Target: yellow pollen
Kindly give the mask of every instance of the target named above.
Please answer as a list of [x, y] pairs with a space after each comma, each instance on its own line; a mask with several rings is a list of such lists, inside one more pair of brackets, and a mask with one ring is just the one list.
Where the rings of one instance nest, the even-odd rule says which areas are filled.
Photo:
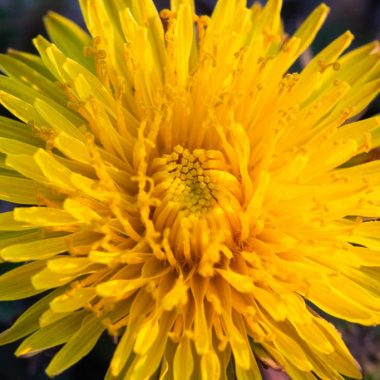
[[[152, 160], [148, 169], [148, 173], [154, 184], [150, 197], [159, 200], [157, 204], [150, 209], [152, 223], [156, 232], [163, 238], [162, 245], [166, 258], [171, 264], [176, 263], [180, 265], [199, 265], [199, 273], [206, 276], [212, 275], [214, 266], [218, 263], [224, 255], [222, 248], [229, 252], [227, 247], [234, 247], [233, 230], [237, 225], [236, 215], [241, 211], [241, 192], [239, 180], [230, 173], [230, 168], [221, 151], [201, 149], [190, 150], [179, 145], [170, 153], [165, 154]], [[216, 244], [214, 248], [209, 247], [211, 240]], [[169, 254], [165, 247], [169, 247], [174, 255]], [[215, 226], [219, 227], [215, 234]]]
[[216, 203], [215, 193], [217, 187], [214, 180], [208, 176], [203, 175], [208, 169], [204, 167], [206, 151], [200, 151], [192, 152], [180, 146], [176, 146], [173, 153], [163, 156], [162, 166], [156, 174], [156, 178], [158, 173], [160, 178], [164, 179], [168, 183], [167, 200], [176, 204], [178, 209], [194, 216], [200, 216], [210, 210]]

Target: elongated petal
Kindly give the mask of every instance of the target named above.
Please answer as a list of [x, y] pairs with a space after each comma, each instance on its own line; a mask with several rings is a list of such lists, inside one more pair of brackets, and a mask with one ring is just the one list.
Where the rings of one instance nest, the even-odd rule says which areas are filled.
[[91, 317], [86, 319], [80, 328], [68, 341], [65, 345], [55, 356], [48, 366], [46, 371], [49, 376], [57, 375], [84, 357], [94, 346], [105, 328], [97, 318]]

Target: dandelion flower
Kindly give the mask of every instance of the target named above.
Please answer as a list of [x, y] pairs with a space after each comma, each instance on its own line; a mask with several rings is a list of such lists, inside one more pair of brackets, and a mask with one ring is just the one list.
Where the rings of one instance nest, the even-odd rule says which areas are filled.
[[118, 342], [105, 379], [135, 379], [261, 379], [258, 361], [283, 370], [293, 379], [326, 379], [361, 378], [361, 372], [334, 326], [320, 316], [321, 310], [335, 317], [367, 326], [380, 323], [380, 161], [349, 165], [350, 158], [380, 145], [379, 116], [360, 121], [356, 118], [374, 98], [380, 89], [379, 44], [373, 42], [343, 55], [354, 37], [347, 31], [315, 56], [301, 72], [292, 72], [296, 60], [309, 47], [329, 11], [322, 3], [291, 37], [284, 33], [280, 17], [281, 0], [269, 0], [265, 6], [246, 7], [244, 0], [219, 0], [210, 18], [196, 15], [191, 0], [172, 0], [171, 8], [158, 13], [151, 0], [80, 0], [80, 4], [89, 33], [53, 12], [45, 20], [52, 43], [40, 36], [34, 40], [37, 56], [13, 50], [0, 58], [0, 64], [5, 75], [0, 77], [1, 103], [21, 121], [0, 118], [0, 198], [18, 204], [14, 210], [0, 215], [0, 258], [5, 262], [23, 263], [0, 277], [0, 300], [14, 300], [44, 293], [0, 338], [1, 345], [24, 338], [15, 355], [30, 356], [52, 347], [61, 346], [46, 369], [48, 376], [56, 376], [85, 356], [106, 331]]

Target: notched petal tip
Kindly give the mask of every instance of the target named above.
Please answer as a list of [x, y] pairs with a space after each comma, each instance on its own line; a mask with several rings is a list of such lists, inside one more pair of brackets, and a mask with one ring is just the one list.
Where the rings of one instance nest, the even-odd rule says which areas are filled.
[[[32, 347], [21, 347], [21, 346], [16, 350], [15, 355], [16, 357], [29, 358], [39, 353], [41, 351], [35, 352], [37, 351], [33, 351]], [[23, 349], [20, 349], [21, 348]]]
[[353, 41], [355, 39], [355, 35], [349, 30], [348, 30], [344, 32], [342, 36], [346, 37], [347, 39], [348, 40]]
[[330, 8], [326, 3], [322, 3], [315, 9], [317, 9], [322, 13], [324, 13], [329, 14], [330, 12]]

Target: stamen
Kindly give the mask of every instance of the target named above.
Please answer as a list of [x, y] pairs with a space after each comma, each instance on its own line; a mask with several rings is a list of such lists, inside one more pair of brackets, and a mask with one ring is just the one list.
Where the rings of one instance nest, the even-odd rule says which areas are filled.
[[[236, 214], [240, 209], [242, 199], [239, 180], [230, 172], [224, 156], [220, 151], [200, 149], [192, 151], [179, 145], [171, 153], [155, 158], [149, 165], [147, 174], [151, 176], [154, 185], [149, 197], [153, 199], [161, 199], [157, 205], [150, 205], [151, 229], [156, 231], [158, 240], [153, 238], [149, 241], [150, 247], [156, 246], [171, 266], [176, 267], [180, 265], [199, 265], [198, 270], [206, 277], [213, 276], [214, 272], [213, 267], [222, 260], [231, 258], [230, 251], [235, 244], [231, 233], [232, 224], [236, 224], [231, 215]], [[222, 235], [213, 234], [218, 230]]]
[[331, 67], [336, 71], [340, 70], [340, 63], [338, 62], [326, 63], [319, 59], [318, 64], [320, 67], [320, 72], [323, 73], [330, 67]]
[[186, 149], [181, 146], [176, 146], [172, 154], [165, 155], [164, 157], [153, 163], [153, 165], [159, 168], [153, 175], [153, 179], [158, 186], [160, 182], [165, 181], [171, 183], [167, 190], [166, 201], [176, 203], [179, 210], [185, 211], [185, 214], [191, 214], [197, 216], [205, 215], [215, 204], [217, 186], [214, 179], [209, 175], [210, 171], [206, 165], [207, 157], [206, 151], [198, 150], [191, 153]]

